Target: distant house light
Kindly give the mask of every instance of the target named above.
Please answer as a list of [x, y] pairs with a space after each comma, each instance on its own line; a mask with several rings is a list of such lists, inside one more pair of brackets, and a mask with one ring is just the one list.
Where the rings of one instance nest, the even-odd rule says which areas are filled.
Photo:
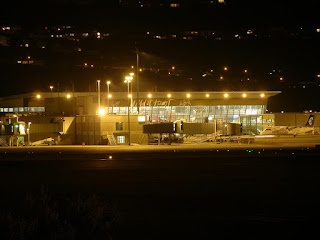
[[180, 7], [180, 4], [178, 3], [172, 3], [171, 2], [170, 7], [175, 8]]

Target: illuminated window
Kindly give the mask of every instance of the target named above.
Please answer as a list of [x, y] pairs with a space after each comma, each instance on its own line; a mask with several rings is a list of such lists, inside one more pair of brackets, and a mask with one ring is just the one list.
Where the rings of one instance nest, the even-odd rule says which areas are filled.
[[123, 123], [121, 122], [116, 122], [116, 130], [118, 131], [122, 131], [123, 129]]
[[120, 144], [124, 144], [125, 142], [125, 136], [117, 136], [117, 143]]
[[145, 122], [146, 121], [146, 117], [144, 116], [138, 116], [138, 122]]

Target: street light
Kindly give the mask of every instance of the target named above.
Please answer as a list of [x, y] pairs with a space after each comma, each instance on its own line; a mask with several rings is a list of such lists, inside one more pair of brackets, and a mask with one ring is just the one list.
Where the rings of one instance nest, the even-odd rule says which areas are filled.
[[131, 97], [131, 109], [132, 107], [132, 95], [130, 96], [130, 84], [133, 78], [132, 76], [126, 76], [125, 79], [124, 83], [127, 83], [128, 95], [128, 145], [130, 145], [130, 99]]
[[110, 87], [111, 81], [107, 81], [107, 94], [108, 92], [107, 99], [108, 109], [107, 114], [109, 114], [110, 107], [110, 103], [109, 105], [110, 102], [109, 99], [111, 98], [110, 91]]
[[37, 99], [40, 99], [41, 97], [40, 93], [39, 95], [38, 93], [36, 96]]
[[100, 110], [100, 80], [97, 80], [97, 84], [98, 96], [98, 113]]
[[133, 76], [126, 76], [125, 79], [125, 81], [123, 82], [127, 83], [128, 87], [128, 97], [130, 94], [130, 82], [131, 84], [131, 96], [128, 98], [131, 98], [131, 112], [133, 112], [133, 104], [132, 100], [133, 102], [132, 98], [133, 100], [132, 93], [132, 84]]
[[99, 108], [99, 114], [100, 116], [104, 116], [106, 113], [105, 109], [101, 108], [100, 110]]
[[51, 99], [52, 97], [52, 91], [54, 87], [51, 85], [50, 87], [51, 95]]
[[29, 147], [31, 144], [30, 134], [31, 126], [32, 122], [28, 122], [28, 137]]

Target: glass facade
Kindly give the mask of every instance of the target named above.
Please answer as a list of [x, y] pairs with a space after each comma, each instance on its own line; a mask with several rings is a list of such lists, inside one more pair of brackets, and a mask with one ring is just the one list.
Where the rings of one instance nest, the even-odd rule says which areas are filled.
[[242, 124], [242, 134], [245, 135], [260, 135], [263, 130], [268, 127], [273, 126], [274, 126], [274, 116], [269, 114], [270, 115], [267, 114], [263, 115], [250, 115], [240, 116], [240, 121]]
[[[257, 116], [266, 113], [266, 105], [218, 105], [216, 106], [144, 106], [140, 107], [140, 113], [149, 116], [149, 120], [153, 122], [169, 122], [177, 120], [180, 120], [188, 122], [196, 122], [200, 123], [217, 121], [217, 131], [222, 134], [226, 134], [226, 124], [232, 122], [243, 123], [243, 135], [258, 135], [263, 129], [263, 118]], [[117, 115], [128, 115], [128, 107], [110, 107], [110, 112]], [[133, 114], [137, 114], [137, 107], [133, 107]]]
[[[164, 122], [169, 121], [182, 120], [190, 122], [203, 122], [210, 121], [215, 119], [219, 120], [223, 120], [226, 122], [240, 122], [240, 115], [251, 115], [264, 114], [266, 109], [266, 105], [220, 105], [216, 106], [149, 106], [145, 107], [145, 106], [140, 107], [140, 114], [148, 115], [153, 122]], [[128, 115], [128, 107], [110, 107], [109, 111], [114, 114], [119, 115]], [[137, 114], [137, 107], [133, 107], [133, 114]]]
[[1, 107], [0, 109], [0, 113], [11, 113], [28, 112], [45, 112], [45, 107], [17, 107], [13, 108]]

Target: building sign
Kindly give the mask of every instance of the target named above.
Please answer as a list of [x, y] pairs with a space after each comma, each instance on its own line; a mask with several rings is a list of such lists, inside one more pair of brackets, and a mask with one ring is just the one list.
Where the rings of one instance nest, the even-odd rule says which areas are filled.
[[[132, 104], [136, 107], [138, 106], [138, 102], [140, 107], [150, 107], [167, 106], [190, 106], [192, 105], [190, 100], [183, 100], [179, 101], [172, 99], [165, 100], [153, 99], [141, 99], [138, 101], [137, 100], [133, 100]], [[113, 103], [113, 107], [118, 107], [122, 105], [120, 101], [114, 101]]]

